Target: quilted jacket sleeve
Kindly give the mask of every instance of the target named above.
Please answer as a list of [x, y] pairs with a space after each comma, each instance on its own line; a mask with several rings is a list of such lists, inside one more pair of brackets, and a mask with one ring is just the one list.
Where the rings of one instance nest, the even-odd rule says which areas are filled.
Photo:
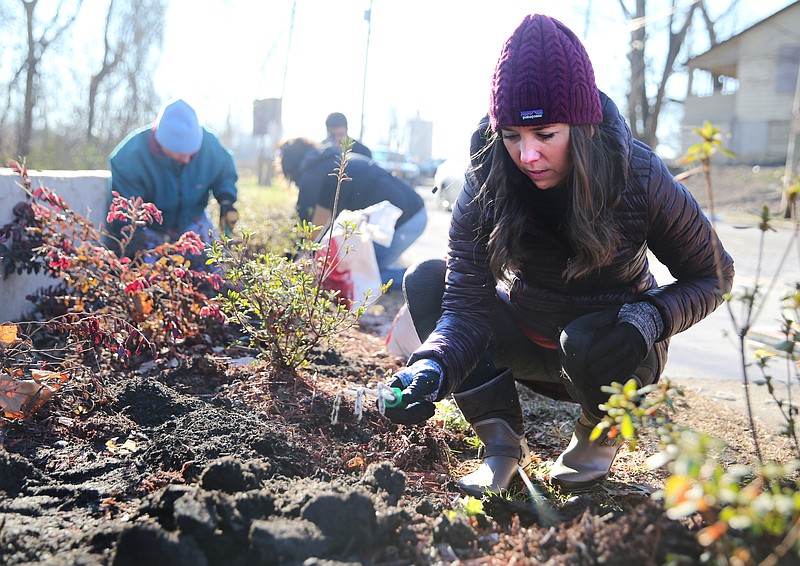
[[658, 260], [668, 268], [675, 281], [648, 291], [642, 298], [656, 306], [664, 321], [664, 331], [659, 339], [663, 340], [687, 329], [713, 312], [723, 302], [723, 295], [731, 290], [734, 274], [733, 259], [724, 249], [711, 223], [685, 187], [675, 180], [661, 160], [650, 153], [649, 174], [649, 223], [648, 246]]
[[238, 197], [237, 183], [238, 179], [238, 174], [233, 154], [221, 142], [218, 137], [207, 130], [204, 130], [204, 143], [213, 144], [213, 154], [208, 157], [213, 160], [214, 166], [216, 173], [210, 187], [216, 200], [221, 203], [226, 201], [231, 202], [236, 202]]
[[446, 287], [443, 299], [443, 313], [435, 330], [424, 343], [412, 356], [409, 363], [422, 358], [430, 358], [436, 360], [444, 370], [445, 383], [440, 392], [441, 398], [452, 392], [474, 367], [487, 346], [491, 335], [491, 324], [496, 302], [496, 282], [489, 268], [487, 251], [488, 229], [481, 226], [482, 210], [475, 198], [477, 191], [476, 184], [471, 175], [467, 175], [464, 187], [453, 209], [449, 234], [449, 255], [447, 263]]

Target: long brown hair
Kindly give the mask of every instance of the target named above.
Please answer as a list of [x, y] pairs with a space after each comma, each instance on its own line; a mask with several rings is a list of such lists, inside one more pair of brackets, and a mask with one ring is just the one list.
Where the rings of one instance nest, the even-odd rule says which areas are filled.
[[[619, 201], [622, 188], [626, 182], [626, 157], [620, 144], [601, 126], [572, 126], [570, 128], [570, 154], [573, 166], [566, 181], [569, 191], [567, 220], [564, 224], [565, 234], [575, 254], [563, 273], [566, 279], [578, 278], [594, 271], [612, 260], [620, 242], [619, 228], [613, 219], [613, 210]], [[500, 135], [492, 132], [484, 149], [489, 153], [485, 157], [491, 165], [477, 197], [487, 211], [491, 211], [493, 226], [488, 242], [491, 270], [497, 280], [516, 278], [530, 253], [522, 245], [522, 234], [532, 206], [530, 180], [521, 173], [507, 152]]]

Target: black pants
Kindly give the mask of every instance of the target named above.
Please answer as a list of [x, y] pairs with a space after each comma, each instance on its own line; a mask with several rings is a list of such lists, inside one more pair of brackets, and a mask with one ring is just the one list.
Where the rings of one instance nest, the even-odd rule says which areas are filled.
[[[597, 405], [607, 400], [608, 395], [600, 390], [601, 386], [609, 384], [612, 380], [605, 381], [592, 378], [589, 374], [585, 355], [593, 343], [611, 330], [616, 323], [616, 314], [604, 311], [589, 314], [576, 318], [562, 331], [557, 349], [547, 349], [532, 342], [522, 332], [505, 303], [498, 298], [493, 325], [493, 336], [487, 349], [482, 355], [475, 368], [457, 388], [457, 392], [468, 391], [491, 380], [496, 374], [499, 366], [510, 367], [516, 380], [547, 396], [579, 403], [585, 411], [597, 417], [603, 417]], [[442, 298], [444, 293], [446, 265], [443, 260], [429, 260], [412, 266], [407, 272], [403, 284], [407, 305], [419, 337], [424, 341], [433, 331], [442, 312]], [[661, 370], [655, 350], [651, 349], [634, 375], [642, 386], [654, 383], [659, 377]]]

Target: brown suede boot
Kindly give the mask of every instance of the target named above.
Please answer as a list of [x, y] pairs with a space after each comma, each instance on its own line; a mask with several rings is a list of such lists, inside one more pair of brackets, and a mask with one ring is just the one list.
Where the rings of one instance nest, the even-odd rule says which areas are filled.
[[604, 481], [622, 444], [618, 443], [604, 435], [595, 441], [589, 439], [591, 432], [598, 421], [584, 413], [576, 423], [575, 429], [569, 444], [565, 451], [558, 457], [550, 471], [550, 482], [565, 491], [576, 491], [587, 490]]
[[531, 461], [530, 452], [524, 434], [521, 410], [513, 376], [507, 368], [490, 381], [470, 390], [452, 394], [465, 418], [472, 426], [476, 434], [483, 444], [483, 448], [480, 454], [483, 459], [478, 469], [462, 478], [458, 482], [459, 487], [469, 495], [480, 497], [486, 492], [499, 493], [507, 489], [519, 466], [526, 467]]

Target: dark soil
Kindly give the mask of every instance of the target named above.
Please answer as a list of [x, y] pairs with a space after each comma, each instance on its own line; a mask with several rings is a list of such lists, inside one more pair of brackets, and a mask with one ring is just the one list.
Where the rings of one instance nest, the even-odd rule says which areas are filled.
[[[693, 537], [701, 521], [669, 521], [661, 504], [649, 496], [661, 479], [624, 454], [604, 488], [569, 498], [555, 493], [534, 473], [534, 481], [546, 500], [533, 506], [520, 483], [513, 499], [484, 499], [485, 516], [442, 512], [460, 506], [454, 478], [478, 462], [464, 435], [433, 420], [421, 427], [396, 427], [368, 404], [359, 423], [351, 396], [342, 401], [337, 424], [331, 424], [333, 404], [340, 388], [373, 382], [401, 366], [401, 360], [385, 352], [382, 337], [400, 301], [393, 291], [333, 351], [320, 352], [310, 369], [297, 378], [266, 365], [198, 350], [174, 362], [145, 363], [137, 370], [105, 376], [108, 401], [85, 416], [67, 416], [66, 405], [53, 401], [28, 421], [8, 423], [0, 456], [0, 560], [5, 564], [333, 564], [339, 562], [374, 564], [486, 563], [491, 564], [663, 564], [671, 554], [683, 556], [685, 564], [695, 563], [703, 550]], [[554, 459], [566, 443], [576, 411], [573, 405], [553, 402], [522, 390], [529, 441], [537, 452], [538, 466]]]
[[[270, 397], [284, 398], [273, 406], [283, 414], [248, 405], [223, 394], [206, 399], [181, 393], [163, 382], [172, 380], [170, 375], [133, 375], [122, 378], [114, 387], [117, 403], [85, 424], [86, 438], [68, 437], [50, 423], [40, 422], [38, 428], [10, 429], [0, 460], [2, 483], [2, 562], [8, 564], [162, 564], [222, 564], [301, 563], [310, 558], [379, 563], [407, 563], [456, 558], [456, 547], [470, 555], [491, 554], [499, 538], [480, 537], [475, 527], [462, 519], [450, 522], [438, 516], [455, 494], [443, 482], [447, 470], [435, 464], [446, 452], [444, 440], [420, 430], [396, 431], [380, 421], [329, 425], [330, 400], [301, 384], [265, 385]], [[112, 439], [125, 450], [110, 451], [106, 443]], [[231, 379], [228, 387], [254, 387]], [[526, 524], [537, 519], [527, 508]], [[511, 510], [504, 511], [504, 521], [510, 521]], [[411, 478], [402, 468], [413, 468]]]
[[[392, 424], [367, 402], [361, 421], [355, 416], [353, 397], [344, 396], [336, 425], [330, 421], [337, 394], [342, 388], [376, 383], [402, 366], [402, 360], [386, 352], [383, 339], [402, 298], [393, 290], [332, 350], [318, 352], [309, 368], [297, 377], [245, 357], [253, 353], [232, 348], [216, 354], [210, 344], [196, 345], [175, 359], [144, 363], [134, 370], [96, 375], [104, 399], [86, 414], [75, 414], [66, 398], [57, 397], [26, 421], [12, 421], [0, 428], [0, 564], [229, 565], [270, 564], [545, 564], [562, 565], [617, 564], [697, 564], [703, 551], [694, 535], [704, 524], [699, 515], [678, 522], [667, 518], [662, 504], [650, 495], [664, 484], [665, 472], [644, 467], [644, 460], [655, 448], [655, 437], [644, 438], [636, 453], [622, 451], [606, 484], [586, 494], [566, 496], [547, 487], [546, 468], [566, 445], [577, 413], [574, 404], [555, 402], [520, 389], [526, 420], [526, 437], [536, 455], [531, 472], [540, 495], [534, 505], [521, 482], [513, 486], [514, 498], [484, 498], [484, 515], [459, 512], [461, 497], [453, 480], [479, 463], [468, 434], [435, 418], [423, 426], [405, 427]], [[703, 427], [733, 443], [722, 458], [742, 464], [754, 461], [743, 416], [723, 412], [708, 398], [688, 397]], [[755, 558], [764, 558], [777, 543], [763, 536], [750, 544]], [[783, 439], [773, 435], [767, 457], [787, 458]]]

